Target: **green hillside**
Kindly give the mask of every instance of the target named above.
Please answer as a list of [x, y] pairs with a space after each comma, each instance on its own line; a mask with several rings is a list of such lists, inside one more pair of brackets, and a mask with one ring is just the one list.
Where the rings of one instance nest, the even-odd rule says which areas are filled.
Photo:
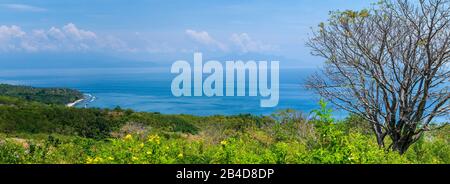
[[[449, 126], [430, 132], [428, 132], [403, 155], [385, 148], [379, 148], [371, 130], [361, 118], [352, 115], [341, 121], [334, 120], [329, 109], [323, 104], [322, 108], [313, 112], [314, 117], [308, 117], [302, 113], [291, 110], [279, 111], [270, 116], [237, 115], [233, 116], [224, 116], [220, 115], [203, 117], [188, 115], [167, 115], [158, 113], [138, 112], [123, 109], [73, 108], [66, 107], [58, 100], [54, 104], [53, 96], [39, 96], [40, 101], [32, 101], [13, 95], [9, 96], [0, 96], [0, 163], [200, 163], [363, 163], [450, 163]], [[15, 94], [35, 94], [37, 89], [29, 87], [17, 87], [9, 86], [8, 89], [18, 89]], [[29, 99], [38, 99], [31, 95]]]
[[67, 104], [75, 101], [79, 99], [83, 98], [83, 94], [76, 90], [64, 88], [40, 88], [25, 86], [18, 86], [6, 84], [0, 84], [0, 95], [5, 96], [15, 97], [23, 99], [30, 101], [35, 101], [47, 104]]

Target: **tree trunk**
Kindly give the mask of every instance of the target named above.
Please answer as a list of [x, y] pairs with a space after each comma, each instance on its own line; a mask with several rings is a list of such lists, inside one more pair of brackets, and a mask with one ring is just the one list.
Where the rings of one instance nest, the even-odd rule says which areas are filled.
[[398, 135], [395, 135], [393, 140], [392, 150], [399, 152], [402, 155], [407, 151], [411, 144], [415, 142], [412, 137], [413, 136], [407, 135], [402, 136], [397, 134]]
[[384, 137], [385, 137], [383, 133], [382, 134], [382, 130], [380, 126], [381, 125], [373, 124], [373, 129], [375, 133], [378, 145], [380, 146], [378, 147], [382, 147], [381, 148], [385, 146], [384, 143]]

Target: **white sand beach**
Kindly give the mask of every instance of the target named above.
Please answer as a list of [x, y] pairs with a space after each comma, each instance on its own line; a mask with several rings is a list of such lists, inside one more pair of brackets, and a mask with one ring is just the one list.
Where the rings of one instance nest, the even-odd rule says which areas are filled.
[[72, 107], [84, 100], [84, 98], [77, 100], [71, 103], [66, 104], [67, 107]]

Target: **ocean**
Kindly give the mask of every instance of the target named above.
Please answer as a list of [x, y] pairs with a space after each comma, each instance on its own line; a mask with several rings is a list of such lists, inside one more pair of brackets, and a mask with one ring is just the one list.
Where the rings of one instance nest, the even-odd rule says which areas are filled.
[[[38, 87], [63, 87], [76, 89], [86, 94], [87, 99], [75, 106], [82, 108], [87, 107], [112, 108], [119, 106], [124, 109], [132, 109], [137, 111], [154, 112], [170, 114], [217, 115], [215, 114], [226, 115], [246, 114], [263, 115], [269, 115], [279, 110], [288, 109], [294, 109], [308, 114], [312, 110], [318, 108], [319, 96], [304, 88], [305, 79], [314, 72], [314, 69], [280, 69], [280, 93], [278, 106], [267, 108], [260, 107], [260, 96], [254, 97], [208, 97], [204, 96], [198, 97], [176, 97], [171, 94], [171, 83], [176, 74], [170, 74], [170, 68], [157, 67], [153, 68], [116, 68], [66, 69], [30, 69], [0, 70], [0, 83], [4, 83], [20, 85], [28, 85]], [[335, 111], [336, 117], [341, 117], [345, 116], [345, 112]]]

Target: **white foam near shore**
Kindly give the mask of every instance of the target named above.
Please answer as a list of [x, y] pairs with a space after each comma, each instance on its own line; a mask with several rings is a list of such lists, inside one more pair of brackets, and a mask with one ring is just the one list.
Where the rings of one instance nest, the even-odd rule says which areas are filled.
[[72, 107], [81, 102], [85, 99], [83, 98], [78, 100], [77, 100], [71, 103], [66, 104], [67, 107]]
[[73, 107], [78, 104], [83, 102], [85, 106], [86, 107], [88, 103], [89, 103], [93, 102], [96, 98], [96, 97], [90, 94], [84, 94], [84, 97], [71, 103], [66, 104], [67, 107]]

